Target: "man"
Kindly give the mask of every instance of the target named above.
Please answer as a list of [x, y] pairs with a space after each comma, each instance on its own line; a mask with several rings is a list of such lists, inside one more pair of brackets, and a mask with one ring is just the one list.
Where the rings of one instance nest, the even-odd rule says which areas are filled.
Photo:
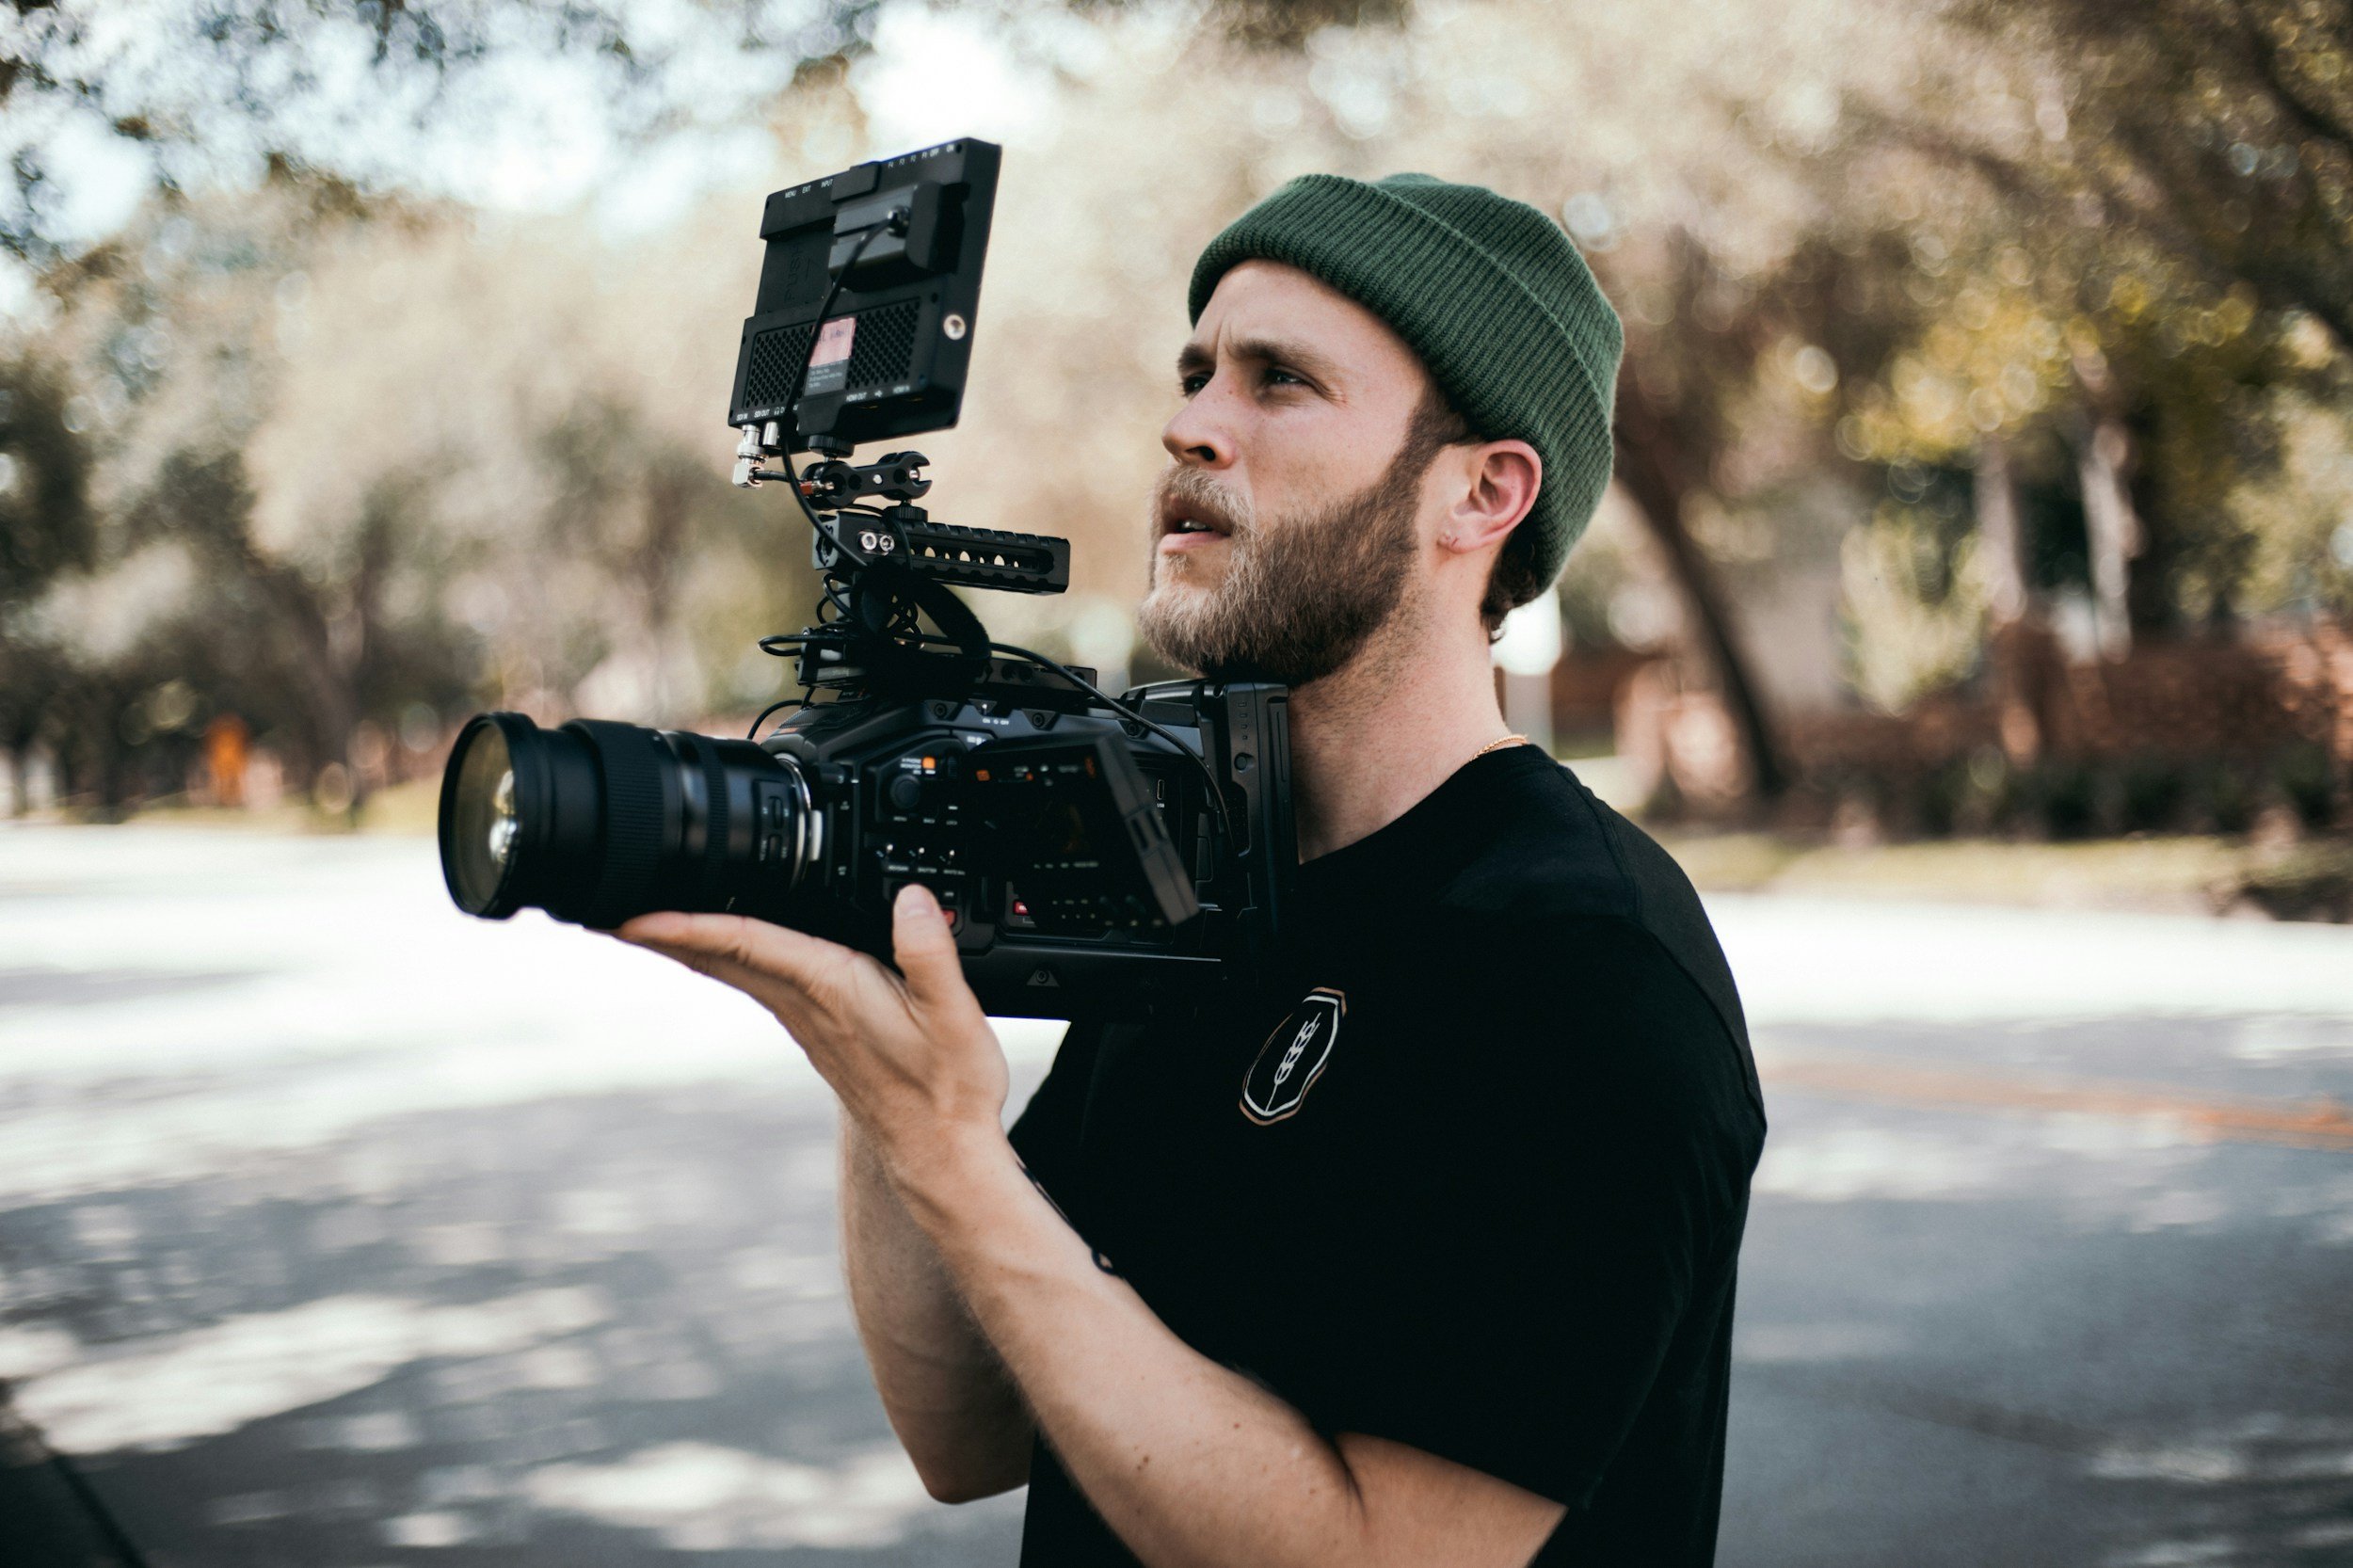
[[886, 1409], [933, 1494], [952, 1502], [1030, 1484], [1024, 1563], [1200, 1565], [1701, 1564], [1712, 1560], [1721, 1484], [1735, 1263], [1764, 1121], [1737, 995], [1696, 897], [1666, 856], [1501, 722], [1487, 649], [1503, 612], [1548, 588], [1607, 481], [1619, 325], [1572, 245], [1541, 213], [1480, 188], [1401, 175], [1374, 184], [1315, 175], [1283, 187], [1212, 242], [1195, 269], [1168, 469], [1156, 493], [1145, 635], [1178, 663], [1289, 681], [1302, 861], [1293, 945], [1271, 985], [1148, 1027], [1074, 1027], [1010, 1139], [1000, 1129], [1008, 1073], [934, 902], [910, 888], [894, 911], [898, 971], [805, 936], [729, 917], [646, 916], [621, 933], [751, 993], [786, 1025], [844, 1105], [843, 1220], [853, 1303]]

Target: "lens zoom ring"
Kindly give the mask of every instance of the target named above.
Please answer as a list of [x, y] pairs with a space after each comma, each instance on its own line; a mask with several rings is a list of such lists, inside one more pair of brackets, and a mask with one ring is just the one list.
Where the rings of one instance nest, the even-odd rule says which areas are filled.
[[664, 754], [656, 749], [657, 732], [637, 727], [601, 721], [577, 721], [596, 747], [605, 791], [603, 856], [598, 880], [579, 917], [582, 925], [606, 930], [656, 906], [655, 895], [667, 831], [663, 773]]

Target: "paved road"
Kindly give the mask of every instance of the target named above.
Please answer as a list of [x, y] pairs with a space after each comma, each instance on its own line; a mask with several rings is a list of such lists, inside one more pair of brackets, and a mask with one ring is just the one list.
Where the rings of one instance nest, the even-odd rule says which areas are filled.
[[[488, 928], [449, 912], [423, 841], [309, 840], [141, 828], [0, 830], [0, 1380], [159, 1561], [199, 1568], [400, 1564], [1010, 1564], [1017, 1547], [1018, 1498], [952, 1510], [930, 1504], [894, 1448], [863, 1375], [833, 1256], [830, 1107], [821, 1086], [749, 1004], [636, 952], [532, 919]], [[2329, 927], [1726, 898], [1712, 905], [1752, 1008], [1774, 1122], [1746, 1256], [1723, 1560], [1727, 1565], [2353, 1563], [2353, 1131], [2325, 1101], [2353, 1102], [2353, 933]], [[1007, 1028], [1023, 1093], [1051, 1055], [1051, 1028]]]

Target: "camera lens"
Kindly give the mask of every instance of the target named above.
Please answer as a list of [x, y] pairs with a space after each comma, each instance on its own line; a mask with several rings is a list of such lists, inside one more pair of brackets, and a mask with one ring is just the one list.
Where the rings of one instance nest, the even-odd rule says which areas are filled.
[[501, 920], [524, 907], [541, 907], [558, 919], [604, 929], [656, 909], [719, 910], [750, 894], [767, 904], [803, 880], [822, 850], [822, 820], [808, 780], [792, 759], [774, 757], [754, 744], [599, 721], [577, 721], [548, 730], [513, 712], [474, 717], [460, 732], [444, 774], [439, 825], [443, 875], [454, 902], [470, 914]]

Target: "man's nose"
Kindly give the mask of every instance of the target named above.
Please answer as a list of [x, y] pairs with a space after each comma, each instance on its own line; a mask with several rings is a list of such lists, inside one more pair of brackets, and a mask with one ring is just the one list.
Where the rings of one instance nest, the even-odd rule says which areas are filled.
[[1217, 387], [1214, 381], [1186, 402], [1168, 422], [1163, 430], [1163, 447], [1180, 463], [1217, 469], [1228, 467], [1234, 460], [1236, 450], [1230, 428], [1217, 414]]

